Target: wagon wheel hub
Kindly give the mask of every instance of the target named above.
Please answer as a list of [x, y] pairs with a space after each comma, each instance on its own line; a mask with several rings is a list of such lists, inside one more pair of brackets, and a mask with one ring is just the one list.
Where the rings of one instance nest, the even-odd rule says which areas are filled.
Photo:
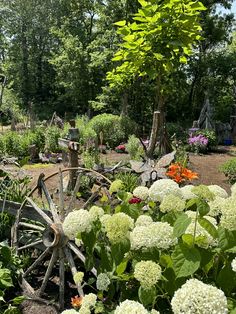
[[62, 224], [58, 223], [53, 223], [45, 229], [42, 236], [43, 244], [47, 247], [61, 247], [65, 246], [68, 241], [68, 239], [65, 235], [62, 228]]

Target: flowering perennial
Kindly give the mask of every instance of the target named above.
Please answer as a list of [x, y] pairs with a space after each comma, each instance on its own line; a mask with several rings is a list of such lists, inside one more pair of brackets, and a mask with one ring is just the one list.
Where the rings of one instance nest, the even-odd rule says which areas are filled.
[[181, 188], [182, 198], [185, 200], [189, 200], [195, 198], [196, 198], [196, 196], [192, 191], [193, 185], [186, 185], [182, 187]]
[[160, 211], [164, 213], [172, 211], [176, 211], [180, 212], [184, 210], [185, 208], [185, 201], [179, 197], [171, 194], [165, 196], [164, 197], [160, 205]]
[[120, 304], [115, 310], [114, 314], [123, 314], [127, 313], [132, 314], [148, 314], [148, 312], [144, 307], [143, 305], [138, 302], [133, 301], [129, 300], [125, 300], [124, 302], [120, 303]]
[[115, 193], [122, 189], [124, 186], [123, 182], [121, 182], [123, 181], [118, 179], [114, 181], [113, 181], [110, 186], [109, 190], [110, 194]]
[[107, 290], [111, 282], [110, 279], [106, 273], [100, 273], [97, 278], [96, 286], [98, 290], [104, 291]]
[[181, 191], [177, 183], [170, 179], [160, 179], [162, 180], [155, 181], [149, 189], [149, 196], [152, 201], [156, 201], [161, 202], [163, 199], [165, 195], [174, 194], [172, 195], [180, 196], [181, 198], [182, 194]]
[[173, 245], [177, 243], [177, 239], [173, 236], [173, 227], [172, 227], [166, 222], [153, 222], [153, 223], [146, 226], [136, 226], [130, 234], [131, 248], [133, 250], [140, 250], [145, 251], [152, 248], [155, 248], [164, 250], [169, 248]]
[[140, 186], [136, 187], [133, 191], [134, 198], [135, 197], [140, 198], [142, 200], [146, 200], [148, 197], [148, 188], [143, 186]]
[[77, 283], [81, 284], [81, 282], [82, 282], [84, 277], [84, 273], [82, 272], [76, 272], [78, 273], [74, 274], [73, 279], [76, 284], [79, 284]]
[[184, 167], [179, 163], [175, 163], [170, 165], [167, 172], [166, 171], [166, 175], [173, 179], [175, 182], [180, 183], [181, 183], [187, 180], [197, 179], [198, 177], [197, 173], [192, 171], [185, 167]]
[[112, 216], [108, 216], [105, 220], [101, 220], [106, 232], [109, 239], [111, 243], [119, 243], [125, 241], [128, 237], [129, 239], [129, 231], [133, 229], [134, 225], [134, 221], [131, 217], [124, 213], [117, 213]]
[[152, 261], [140, 261], [135, 265], [134, 272], [134, 277], [140, 282], [141, 286], [145, 289], [149, 289], [153, 287], [158, 281], [161, 277], [161, 267], [156, 263]]
[[207, 314], [211, 313], [218, 314], [224, 314], [228, 313], [227, 306], [227, 300], [224, 292], [214, 286], [208, 285], [196, 279], [189, 279], [181, 288], [176, 291], [172, 299], [171, 303], [172, 309], [174, 314]]
[[211, 192], [215, 194], [214, 195], [217, 197], [226, 198], [228, 197], [228, 194], [224, 189], [217, 185], [209, 185], [208, 187]]
[[153, 223], [153, 221], [151, 217], [147, 215], [140, 215], [137, 219], [135, 223], [135, 226], [147, 226]]
[[199, 152], [201, 150], [205, 150], [208, 144], [208, 139], [204, 136], [201, 134], [197, 135], [193, 135], [191, 134], [188, 140], [189, 145], [197, 152]]
[[191, 191], [193, 193], [200, 198], [201, 198], [208, 201], [214, 200], [215, 196], [213, 192], [211, 192], [207, 186], [203, 185], [198, 185], [200, 186], [194, 186]]
[[69, 213], [66, 217], [62, 225], [63, 229], [64, 232], [67, 237], [72, 240], [75, 239], [76, 235], [79, 233], [86, 232], [90, 232], [92, 228], [92, 218], [90, 214], [87, 210], [81, 209]]
[[104, 211], [101, 207], [97, 206], [92, 206], [89, 211], [90, 214], [93, 221], [96, 221], [97, 220], [104, 215]]

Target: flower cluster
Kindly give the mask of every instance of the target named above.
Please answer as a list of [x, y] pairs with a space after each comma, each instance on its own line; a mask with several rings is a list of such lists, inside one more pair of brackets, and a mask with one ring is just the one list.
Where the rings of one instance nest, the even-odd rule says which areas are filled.
[[74, 309], [67, 309], [69, 310], [64, 310], [64, 311], [60, 313], [62, 314], [78, 314], [78, 312]]
[[236, 214], [236, 198], [235, 198], [229, 197], [231, 198], [226, 199], [221, 209], [222, 216], [221, 217], [220, 222], [221, 226], [231, 231], [236, 230], [236, 218], [235, 220]]
[[236, 257], [232, 260], [231, 265], [232, 269], [235, 273], [236, 271]]
[[209, 190], [208, 186], [202, 185], [197, 185], [199, 186], [194, 186], [191, 190], [192, 194], [193, 193], [200, 198], [208, 201], [214, 200], [215, 196], [214, 193]]
[[96, 305], [97, 297], [95, 294], [91, 293], [88, 293], [90, 294], [84, 296], [82, 300], [82, 304], [80, 309], [79, 312], [81, 314], [87, 314], [91, 313], [91, 310], [94, 309], [95, 305]]
[[160, 211], [164, 213], [172, 211], [176, 211], [180, 212], [184, 210], [185, 206], [185, 201], [179, 197], [171, 194], [165, 196], [164, 197], [160, 205]]
[[158, 281], [161, 277], [161, 269], [160, 265], [152, 261], [141, 261], [137, 263], [136, 264], [134, 270], [134, 277], [139, 281], [141, 286], [145, 289], [149, 289], [153, 287]]
[[147, 226], [153, 223], [153, 221], [151, 217], [147, 215], [140, 215], [137, 219], [135, 223], [135, 226]]
[[116, 179], [118, 180], [113, 181], [110, 186], [109, 190], [110, 194], [118, 192], [118, 191], [123, 189], [124, 185], [122, 181], [123, 180]]
[[138, 198], [142, 200], [146, 200], [148, 197], [148, 188], [144, 186], [140, 186], [136, 187], [133, 191], [133, 193], [134, 197]]
[[74, 274], [73, 279], [76, 284], [79, 284], [77, 283], [81, 284], [83, 280], [84, 276], [84, 273], [82, 272], [78, 272]]
[[185, 167], [184, 167], [179, 163], [175, 163], [170, 165], [167, 172], [166, 171], [166, 175], [174, 180], [175, 182], [180, 183], [184, 182], [187, 180], [197, 179], [198, 177], [197, 173], [192, 171]]
[[197, 135], [193, 135], [191, 134], [188, 140], [188, 144], [197, 152], [199, 152], [201, 150], [205, 150], [208, 144], [208, 138], [207, 138], [201, 134]]
[[162, 180], [155, 181], [151, 186], [149, 189], [149, 196], [151, 200], [157, 202], [161, 202], [163, 199], [165, 195], [174, 194], [172, 195], [180, 196], [181, 198], [182, 194], [180, 188], [177, 183], [170, 179], [160, 179]]
[[190, 314], [199, 314], [197, 313], [206, 314], [212, 313], [219, 314], [224, 314], [228, 313], [227, 306], [227, 301], [226, 297], [222, 291], [213, 286], [204, 283], [196, 279], [189, 279], [181, 288], [176, 291], [172, 299], [171, 303], [172, 309], [174, 314], [183, 314], [181, 313]]
[[120, 303], [120, 304], [115, 310], [114, 314], [122, 314], [126, 313], [133, 314], [148, 314], [148, 312], [144, 307], [143, 305], [138, 302], [133, 301], [129, 300], [125, 300], [124, 302]]
[[105, 273], [100, 273], [97, 278], [96, 285], [97, 289], [102, 291], [106, 291], [108, 288], [111, 282], [109, 276]]
[[224, 199], [226, 198], [219, 197], [215, 196], [217, 197], [212, 201], [209, 201], [208, 204], [210, 208], [210, 210], [208, 214], [209, 216], [216, 217], [220, 214], [222, 213], [222, 209], [224, 208], [225, 204], [225, 202], [228, 202]]
[[90, 214], [87, 210], [81, 209], [69, 213], [66, 217], [62, 225], [63, 229], [64, 232], [67, 237], [72, 240], [75, 239], [78, 233], [86, 232], [90, 232], [92, 228], [92, 218]]
[[103, 224], [108, 237], [111, 243], [118, 243], [122, 242], [126, 239], [129, 238], [129, 231], [133, 229], [134, 225], [134, 220], [129, 216], [124, 213], [117, 213], [112, 216], [106, 215], [106, 219], [101, 219], [102, 224]]
[[97, 220], [104, 215], [104, 211], [101, 207], [97, 206], [92, 206], [89, 211], [89, 212], [91, 216], [92, 221], [96, 221]]
[[155, 248], [164, 250], [169, 248], [173, 245], [176, 244], [177, 240], [173, 235], [173, 227], [172, 227], [166, 222], [154, 222], [150, 224], [145, 226], [136, 226], [130, 234], [131, 248], [133, 250], [140, 250], [145, 251], [152, 248]]
[[128, 203], [129, 201], [129, 204], [137, 204], [142, 202], [142, 199], [137, 197], [131, 197], [133, 198], [129, 199]]
[[215, 196], [218, 197], [224, 198], [228, 198], [228, 194], [224, 189], [217, 185], [209, 185], [208, 187], [211, 192], [214, 193]]
[[123, 153], [126, 152], [126, 148], [124, 144], [122, 144], [118, 145], [115, 149], [115, 151], [119, 153]]
[[181, 191], [183, 199], [188, 200], [195, 198], [196, 198], [196, 196], [192, 191], [193, 185], [186, 185], [182, 187], [181, 186]]

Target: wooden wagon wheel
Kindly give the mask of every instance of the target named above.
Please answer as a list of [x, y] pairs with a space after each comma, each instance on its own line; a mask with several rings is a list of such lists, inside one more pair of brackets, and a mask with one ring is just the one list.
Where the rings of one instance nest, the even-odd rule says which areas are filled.
[[[64, 309], [65, 282], [65, 265], [68, 265], [73, 276], [77, 273], [77, 269], [75, 259], [85, 262], [85, 257], [75, 243], [67, 238], [63, 233], [62, 224], [66, 215], [73, 210], [80, 187], [80, 183], [82, 176], [86, 176], [95, 183], [96, 191], [90, 192], [88, 199], [84, 200], [81, 208], [85, 208], [94, 201], [102, 189], [106, 191], [105, 185], [109, 185], [111, 181], [98, 172], [92, 170], [78, 167], [79, 168], [67, 168], [59, 171], [45, 178], [43, 174], [39, 177], [38, 183], [25, 199], [17, 213], [15, 224], [13, 230], [12, 243], [18, 254], [27, 250], [39, 250], [40, 254], [35, 257], [31, 265], [23, 272], [21, 286], [30, 296], [38, 297], [42, 296], [48, 283], [54, 267], [59, 268], [59, 304], [61, 309]], [[45, 262], [46, 258], [48, 263], [47, 268], [39, 289], [35, 290], [27, 279], [29, 275]], [[69, 196], [64, 186], [63, 182], [68, 171], [77, 171], [77, 177], [75, 185]], [[33, 219], [29, 220], [25, 220], [24, 215], [24, 210], [28, 210], [26, 204], [30, 205], [34, 212]], [[58, 177], [58, 188], [53, 190], [48, 189], [47, 184], [49, 180]], [[77, 284], [77, 289], [80, 296], [84, 295], [81, 285]], [[40, 194], [40, 198], [35, 199], [34, 195], [37, 190]], [[94, 268], [91, 271], [95, 277], [98, 271]], [[39, 202], [45, 206], [37, 205]], [[44, 207], [48, 207], [47, 211]]]

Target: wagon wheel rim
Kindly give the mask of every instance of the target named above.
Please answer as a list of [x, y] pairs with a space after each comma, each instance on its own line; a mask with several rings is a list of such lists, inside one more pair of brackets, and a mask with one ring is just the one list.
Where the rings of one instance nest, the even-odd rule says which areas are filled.
[[[58, 262], [59, 266], [59, 303], [60, 309], [64, 309], [65, 283], [65, 262], [69, 265], [70, 271], [73, 277], [78, 271], [74, 260], [73, 255], [83, 263], [85, 263], [85, 257], [77, 245], [66, 237], [63, 231], [62, 226], [65, 217], [72, 209], [73, 202], [79, 189], [80, 183], [80, 173], [78, 176], [68, 205], [66, 207], [63, 198], [63, 186], [62, 173], [77, 169], [81, 173], [90, 173], [103, 179], [106, 183], [110, 185], [111, 181], [103, 175], [93, 170], [81, 167], [71, 168], [60, 169], [52, 174], [42, 179], [41, 184], [42, 191], [47, 200], [50, 211], [46, 211], [40, 208], [32, 198], [33, 193], [38, 189], [38, 185], [33, 188], [23, 202], [17, 213], [15, 223], [13, 229], [12, 244], [16, 249], [17, 254], [26, 249], [37, 247], [40, 245], [45, 248], [43, 251], [22, 275], [22, 287], [26, 290], [28, 294], [38, 297], [42, 296], [50, 279], [54, 267]], [[39, 289], [36, 291], [27, 280], [27, 276], [39, 266], [43, 261], [51, 255], [46, 271], [45, 275]], [[20, 246], [19, 232], [20, 228], [30, 228], [36, 232], [42, 232], [42, 238], [31, 243]], [[21, 220], [24, 208], [28, 202], [43, 222], [43, 226], [28, 223]], [[59, 206], [55, 205], [46, 186], [46, 181], [55, 176], [59, 176]], [[80, 283], [76, 283], [76, 287], [79, 295], [83, 298], [84, 294], [83, 289]], [[85, 209], [93, 199], [92, 197], [83, 204]], [[97, 275], [97, 271], [94, 267], [90, 270], [96, 278]]]

